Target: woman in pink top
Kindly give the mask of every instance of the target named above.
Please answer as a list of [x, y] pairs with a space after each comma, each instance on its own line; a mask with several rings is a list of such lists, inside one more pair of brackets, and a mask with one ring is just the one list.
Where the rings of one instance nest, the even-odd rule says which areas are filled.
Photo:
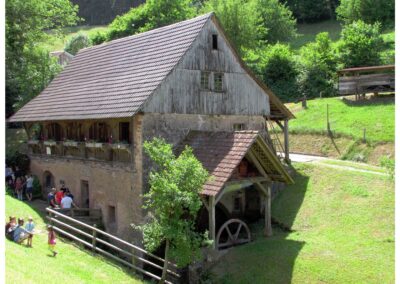
[[15, 185], [15, 191], [17, 195], [17, 198], [22, 201], [23, 185], [23, 183], [20, 177], [19, 176], [16, 180]]

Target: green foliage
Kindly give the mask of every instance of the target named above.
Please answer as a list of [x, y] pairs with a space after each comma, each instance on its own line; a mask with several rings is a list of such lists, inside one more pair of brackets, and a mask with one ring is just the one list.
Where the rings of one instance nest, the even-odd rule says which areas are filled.
[[395, 160], [390, 158], [386, 156], [382, 156], [380, 160], [380, 165], [385, 168], [392, 180], [393, 178], [394, 180], [395, 168]]
[[143, 196], [146, 198], [144, 208], [149, 210], [151, 216], [151, 220], [145, 224], [138, 227], [143, 231], [145, 247], [152, 252], [165, 242], [170, 244], [169, 250], [166, 254], [166, 258], [170, 256], [181, 266], [187, 265], [194, 259], [200, 257], [200, 246], [204, 240], [204, 236], [195, 232], [194, 222], [202, 203], [200, 199], [200, 193], [203, 185], [206, 181], [208, 177], [207, 171], [203, 168], [201, 163], [195, 158], [190, 147], [186, 147], [179, 157], [175, 157], [172, 150], [172, 145], [159, 138], [154, 138], [153, 140], [144, 142], [144, 149], [156, 166], [151, 171], [149, 177], [150, 191]]
[[87, 35], [82, 33], [78, 33], [69, 39], [66, 44], [64, 50], [73, 55], [76, 55], [80, 49], [88, 47], [91, 45], [89, 39]]
[[256, 47], [260, 38], [259, 33], [259, 29], [262, 28], [257, 26], [258, 21], [260, 20], [255, 12], [255, 1], [241, 0], [230, 0], [224, 1], [214, 0], [210, 0], [205, 2], [201, 12], [204, 13], [214, 11], [228, 37], [237, 49], [240, 54], [243, 49]]
[[107, 32], [103, 31], [97, 31], [90, 35], [89, 34], [89, 38], [90, 42], [94, 45], [97, 45], [102, 43], [106, 41], [107, 41]]
[[374, 24], [375, 22], [379, 22], [386, 26], [393, 26], [395, 18], [395, 0], [341, 0], [340, 4], [337, 8], [337, 12], [338, 18], [349, 24], [357, 20], [361, 20], [369, 24]]
[[380, 53], [384, 48], [384, 42], [380, 35], [380, 23], [370, 24], [365, 23], [360, 20], [345, 26], [341, 34], [341, 41], [339, 45], [340, 60], [344, 67], [350, 67], [369, 66], [380, 65], [381, 61], [380, 57]]
[[14, 112], [10, 107], [11, 104], [13, 108], [16, 101], [22, 104], [36, 95], [43, 89], [58, 71], [55, 61], [50, 58], [47, 51], [37, 46], [37, 42], [45, 38], [46, 36], [45, 30], [53, 29], [58, 30], [63, 27], [76, 24], [78, 18], [76, 15], [78, 7], [72, 5], [70, 1], [66, 0], [7, 0], [6, 6], [6, 96], [12, 98], [7, 98], [8, 107], [7, 114]]
[[335, 95], [336, 91], [334, 87], [337, 81], [336, 74], [336, 70], [337, 66], [333, 46], [328, 33], [321, 33], [316, 36], [315, 42], [310, 43], [300, 49], [301, 67], [301, 72], [299, 76], [299, 83], [301, 87], [301, 91], [309, 98], [315, 97], [319, 97], [321, 92], [323, 97]]
[[300, 22], [305, 22], [310, 23], [328, 19], [334, 18], [334, 11], [338, 4], [338, 0], [317, 1], [313, 0], [289, 0], [285, 2], [291, 10], [296, 18]]
[[13, 167], [17, 167], [25, 174], [29, 172], [30, 162], [30, 161], [29, 157], [25, 154], [15, 151], [16, 152], [6, 153], [6, 164]]
[[261, 35], [261, 39], [269, 43], [275, 43], [279, 41], [288, 41], [296, 36], [296, 20], [293, 16], [291, 11], [287, 8], [285, 4], [280, 3], [279, 0], [255, 0], [255, 5], [252, 5], [255, 9], [253, 13], [255, 14], [259, 14], [260, 21], [258, 31], [263, 32]]
[[37, 176], [33, 176], [33, 195], [34, 197], [39, 196], [43, 195], [42, 194], [42, 190], [40, 181], [38, 177]]
[[294, 100], [300, 96], [299, 87], [297, 83], [298, 69], [296, 59], [292, 51], [288, 45], [278, 44], [266, 46], [264, 49], [259, 49], [255, 51], [248, 51], [244, 59], [253, 70], [281, 100], [286, 101]]
[[137, 7], [133, 8], [127, 13], [121, 16], [117, 16], [109, 26], [108, 36], [108, 40], [114, 39], [130, 35], [147, 31], [153, 29], [171, 24], [191, 18], [195, 16], [196, 10], [190, 0], [150, 0]]

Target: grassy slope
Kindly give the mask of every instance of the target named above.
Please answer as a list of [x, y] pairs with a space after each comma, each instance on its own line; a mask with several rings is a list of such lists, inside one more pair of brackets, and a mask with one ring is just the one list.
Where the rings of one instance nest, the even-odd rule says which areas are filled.
[[394, 102], [360, 105], [355, 105], [349, 104], [340, 98], [326, 98], [324, 99], [316, 99], [307, 101], [308, 109], [304, 110], [297, 104], [288, 104], [289, 108], [295, 113], [296, 118], [290, 122], [290, 129], [291, 133], [321, 133], [326, 132], [326, 114], [327, 104], [329, 104], [329, 117], [331, 125], [331, 130], [338, 134], [342, 134], [357, 139], [361, 139], [363, 135], [363, 129], [366, 128], [366, 136], [368, 141], [375, 142], [394, 142], [394, 115], [395, 107]]
[[36, 228], [42, 231], [33, 238], [33, 248], [28, 248], [24, 245], [19, 245], [7, 240], [6, 241], [6, 271], [8, 283], [112, 283], [142, 283], [142, 281], [137, 280], [131, 272], [116, 265], [100, 257], [93, 257], [85, 250], [81, 249], [71, 243], [62, 241], [58, 238], [56, 247], [60, 254], [56, 258], [50, 257], [47, 248], [47, 235], [45, 229], [45, 224], [41, 216], [29, 206], [9, 196], [6, 196], [6, 216], [13, 215], [26, 218], [32, 216], [36, 224]]
[[219, 262], [212, 272], [221, 275], [220, 282], [225, 283], [388, 283], [394, 283], [394, 183], [383, 177], [362, 173], [356, 173], [319, 166], [295, 164], [297, 170], [296, 183], [280, 194], [273, 202], [273, 217], [294, 229], [291, 233], [284, 232], [274, 226], [274, 236], [268, 239], [263, 238], [259, 232], [256, 236], [256, 240], [250, 244], [231, 249]]

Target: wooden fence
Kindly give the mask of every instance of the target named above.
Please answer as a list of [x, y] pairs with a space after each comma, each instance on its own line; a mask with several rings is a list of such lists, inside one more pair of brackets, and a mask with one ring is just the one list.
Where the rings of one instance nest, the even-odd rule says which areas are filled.
[[[161, 277], [144, 269], [142, 265], [148, 265], [162, 271], [165, 260], [143, 249], [117, 237], [99, 229], [95, 226], [91, 226], [66, 215], [57, 210], [46, 208], [46, 211], [50, 214], [46, 217], [53, 227], [55, 231], [76, 241], [82, 244], [96, 252], [100, 253], [117, 261], [145, 275], [157, 280], [161, 280]], [[177, 266], [169, 261], [167, 274], [176, 280], [182, 276], [176, 272]], [[130, 262], [110, 252], [111, 251], [115, 251], [131, 260]], [[104, 236], [113, 241], [113, 244], [103, 239], [99, 238], [100, 235]], [[103, 247], [108, 247], [107, 251], [97, 245], [102, 243]], [[88, 232], [79, 229], [75, 226], [84, 227]], [[85, 237], [92, 241], [83, 240], [82, 236]], [[65, 228], [76, 233], [76, 234], [66, 231]], [[124, 247], [127, 247], [131, 250], [129, 251]], [[171, 283], [173, 282], [166, 281], [165, 283]], [[157, 260], [160, 264], [155, 263]]]

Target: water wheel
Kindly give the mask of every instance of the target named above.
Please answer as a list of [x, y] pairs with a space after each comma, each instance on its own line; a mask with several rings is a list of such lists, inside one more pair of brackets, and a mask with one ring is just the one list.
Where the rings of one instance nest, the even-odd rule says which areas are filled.
[[250, 231], [246, 223], [238, 219], [230, 219], [222, 225], [217, 234], [216, 241], [216, 245], [217, 249], [222, 249], [241, 244], [247, 243], [251, 241]]

